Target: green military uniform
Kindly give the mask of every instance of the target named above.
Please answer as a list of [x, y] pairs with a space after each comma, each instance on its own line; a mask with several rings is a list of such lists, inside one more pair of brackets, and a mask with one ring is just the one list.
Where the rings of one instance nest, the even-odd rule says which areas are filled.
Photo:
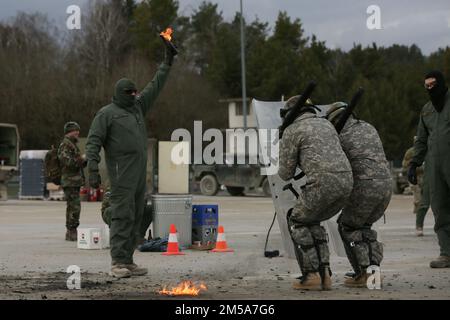
[[133, 264], [133, 255], [137, 242], [140, 237], [140, 228], [143, 215], [146, 189], [147, 143], [147, 132], [145, 122], [145, 116], [154, 103], [162, 89], [169, 73], [170, 67], [167, 63], [162, 63], [153, 80], [145, 87], [139, 96], [135, 97], [126, 93], [130, 90], [135, 90], [135, 84], [127, 79], [122, 79], [117, 82], [112, 103], [99, 110], [92, 123], [87, 140], [86, 151], [90, 175], [98, 173], [99, 154], [102, 146], [105, 151], [106, 164], [111, 185], [111, 224], [110, 237], [112, 265]]
[[[428, 180], [425, 173], [426, 161], [423, 166], [419, 167], [416, 171], [417, 177], [417, 185], [409, 184], [413, 192], [414, 200], [414, 212], [416, 215], [416, 228], [423, 228], [424, 220], [430, 206], [430, 202], [429, 185]], [[405, 170], [407, 170], [414, 155], [414, 147], [410, 147], [405, 153], [402, 165]]]
[[421, 113], [417, 133], [417, 140], [414, 145], [415, 153], [411, 163], [420, 166], [427, 157], [427, 172], [430, 189], [431, 199], [431, 207], [435, 217], [435, 231], [438, 237], [440, 248], [440, 255], [450, 257], [450, 156], [450, 93], [446, 92], [445, 103], [440, 113], [436, 111], [431, 101], [424, 106]]
[[82, 170], [84, 161], [81, 156], [80, 151], [77, 145], [77, 138], [73, 137], [69, 137], [65, 136], [58, 150], [58, 157], [61, 167], [61, 184], [63, 188], [67, 204], [66, 217], [66, 226], [68, 230], [76, 229], [79, 225], [81, 207], [80, 200], [80, 187], [84, 184]]

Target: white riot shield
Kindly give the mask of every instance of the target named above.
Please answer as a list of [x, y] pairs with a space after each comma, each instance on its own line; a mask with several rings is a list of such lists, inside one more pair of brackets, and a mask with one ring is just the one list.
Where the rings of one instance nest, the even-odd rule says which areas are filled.
[[[279, 140], [277, 131], [273, 130], [270, 135], [259, 135], [260, 147], [262, 160], [266, 165], [268, 180], [271, 188], [272, 198], [277, 215], [277, 219], [280, 229], [285, 252], [289, 258], [295, 258], [294, 246], [289, 233], [286, 216], [289, 209], [293, 207], [297, 201], [294, 193], [290, 190], [283, 190], [284, 187], [290, 183], [296, 192], [300, 194], [300, 187], [306, 183], [305, 178], [297, 180], [283, 181], [278, 175], [278, 146]], [[256, 117], [258, 129], [276, 129], [281, 125], [280, 110], [283, 106], [285, 102], [266, 102], [255, 100], [252, 101]], [[345, 249], [339, 235], [336, 221], [338, 214], [321, 225], [326, 228], [329, 238], [331, 252], [340, 257], [346, 257]], [[321, 110], [323, 116], [330, 105], [318, 106]], [[295, 175], [300, 174], [299, 168]]]

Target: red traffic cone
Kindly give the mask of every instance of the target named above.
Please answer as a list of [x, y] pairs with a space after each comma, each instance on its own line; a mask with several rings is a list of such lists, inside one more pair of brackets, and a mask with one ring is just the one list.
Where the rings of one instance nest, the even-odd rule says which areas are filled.
[[219, 226], [218, 230], [218, 234], [216, 244], [216, 248], [211, 251], [213, 252], [234, 252], [234, 250], [227, 247], [227, 245], [224, 230], [223, 226]]
[[179, 251], [179, 249], [177, 237], [176, 232], [176, 228], [174, 224], [171, 224], [170, 227], [170, 232], [168, 241], [167, 252], [161, 253], [164, 255], [185, 255], [185, 254]]

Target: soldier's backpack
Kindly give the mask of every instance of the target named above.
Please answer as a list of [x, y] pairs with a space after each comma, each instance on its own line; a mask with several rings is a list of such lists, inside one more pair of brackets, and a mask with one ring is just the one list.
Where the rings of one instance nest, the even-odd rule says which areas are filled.
[[60, 163], [58, 157], [58, 149], [53, 146], [52, 146], [50, 150], [47, 152], [44, 160], [45, 166], [45, 170], [46, 182], [51, 182], [57, 185], [61, 185], [61, 168]]

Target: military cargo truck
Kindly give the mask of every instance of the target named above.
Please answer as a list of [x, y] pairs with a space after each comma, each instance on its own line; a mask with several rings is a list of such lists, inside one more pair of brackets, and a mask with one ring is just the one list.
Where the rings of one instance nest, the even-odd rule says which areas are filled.
[[19, 133], [17, 125], [12, 124], [0, 123], [0, 200], [7, 200], [8, 198], [7, 190], [6, 185], [13, 175], [18, 171], [19, 167], [19, 146], [20, 142]]

